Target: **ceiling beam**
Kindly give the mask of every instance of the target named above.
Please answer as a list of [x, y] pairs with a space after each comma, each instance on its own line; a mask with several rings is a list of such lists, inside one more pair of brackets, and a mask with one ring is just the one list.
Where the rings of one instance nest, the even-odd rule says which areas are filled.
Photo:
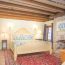
[[[65, 9], [58, 7], [48, 4], [41, 2], [37, 0], [22, 0], [23, 1], [28, 1], [39, 5], [49, 7], [53, 9], [53, 8], [59, 11], [65, 11]], [[21, 1], [21, 0], [20, 0], [20, 1]]]
[[49, 4], [43, 3], [42, 1], [38, 0], [33, 0], [36, 2], [41, 4], [39, 5], [43, 5], [49, 7], [56, 9], [62, 10], [65, 11], [65, 8], [63, 8], [56, 6]]
[[43, 17], [48, 18], [48, 16], [47, 15], [43, 15], [43, 14], [30, 12], [17, 10], [5, 8], [1, 8], [0, 6], [0, 12], [8, 12], [14, 14], [15, 14], [19, 15], [17, 14], [22, 15], [28, 15], [29, 16], [30, 15]]
[[24, 10], [25, 8], [26, 11], [30, 11], [37, 12], [43, 14], [50, 15], [54, 15], [56, 13], [52, 12], [54, 13], [47, 11], [46, 11], [39, 9], [26, 6], [14, 4], [13, 3], [9, 3], [0, 1], [0, 7], [4, 6], [15, 9], [16, 8], [17, 9]]
[[[56, 11], [61, 12], [65, 11], [64, 10], [64, 9], [56, 7], [54, 7], [50, 5], [43, 3], [41, 3], [37, 1], [33, 0], [28, 0], [30, 1], [26, 0], [19, 0], [15, 1], [18, 2], [24, 5], [25, 4], [28, 3], [28, 4], [33, 6], [37, 6], [41, 8], [42, 8], [43, 11], [47, 11], [50, 12], [48, 11], [52, 12]], [[49, 9], [50, 7], [50, 10], [45, 10], [48, 9]], [[52, 10], [53, 10], [55, 11], [51, 11]], [[28, 7], [30, 7], [29, 5]], [[24, 1], [24, 4], [23, 3]], [[26, 4], [26, 6], [27, 6], [27, 5]], [[39, 8], [38, 7], [38, 9], [39, 9]]]
[[19, 1], [15, 0], [16, 1], [12, 0], [14, 1], [6, 0], [8, 1], [2, 0], [0, 0], [0, 5], [2, 3], [6, 4], [6, 3], [10, 5], [12, 4], [13, 5], [17, 5], [23, 7], [21, 6], [32, 8], [36, 9], [41, 10], [44, 12], [46, 12], [44, 11], [52, 13], [57, 12], [63, 12], [63, 10], [62, 10], [58, 8], [59, 9], [52, 7], [50, 7], [44, 4], [34, 1], [22, 0], [17, 0]]
[[22, 7], [30, 9], [33, 9], [45, 12], [48, 12], [53, 14], [55, 12], [52, 12], [40, 9], [36, 8], [35, 8], [28, 6], [24, 5], [26, 6], [22, 5], [13, 3], [3, 2], [5, 1], [0, 1], [0, 5], [1, 4], [12, 6]]
[[44, 22], [50, 20], [47, 18], [45, 18], [37, 16], [29, 15], [31, 16], [26, 15], [22, 15], [22, 16], [18, 14], [19, 15], [15, 14], [14, 14], [6, 12], [0, 12], [0, 18], [4, 18], [11, 19], [24, 20], [28, 20], [40, 22]]

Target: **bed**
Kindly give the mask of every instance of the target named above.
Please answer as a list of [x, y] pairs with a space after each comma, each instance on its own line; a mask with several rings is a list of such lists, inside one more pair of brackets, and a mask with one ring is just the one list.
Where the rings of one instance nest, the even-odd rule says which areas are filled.
[[[13, 43], [14, 43], [14, 51], [13, 52], [14, 52], [14, 60], [16, 60], [17, 59], [17, 55], [19, 55], [19, 54], [27, 54], [27, 53], [41, 52], [42, 51], [43, 52], [43, 51], [50, 51], [51, 50], [51, 44], [50, 43], [43, 42], [42, 40], [35, 40], [33, 39], [33, 34], [30, 33], [27, 31], [25, 29], [21, 31], [18, 31], [14, 37]], [[25, 31], [24, 31], [25, 30]], [[23, 31], [23, 32], [22, 32]]]
[[15, 45], [14, 48], [14, 58], [16, 61], [17, 55], [22, 54], [32, 53], [36, 52], [40, 52], [47, 51], [51, 52], [51, 47], [50, 43], [42, 42], [44, 41], [34, 40], [30, 40], [25, 43], [19, 45]]

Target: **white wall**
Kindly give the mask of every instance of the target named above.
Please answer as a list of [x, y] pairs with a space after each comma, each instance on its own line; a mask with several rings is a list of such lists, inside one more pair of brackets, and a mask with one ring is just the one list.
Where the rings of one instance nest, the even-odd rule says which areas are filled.
[[56, 42], [58, 39], [60, 35], [65, 35], [64, 32], [65, 34], [65, 30], [63, 30], [63, 31], [58, 29], [58, 25], [61, 21], [61, 23], [65, 22], [65, 16], [61, 16], [63, 17], [59, 17], [55, 19], [54, 20], [54, 30], [55, 28], [54, 33], [54, 41]]
[[6, 19], [0, 18], [0, 43], [2, 43], [1, 40], [3, 39], [7, 39], [8, 41], [8, 48], [14, 47], [13, 46], [13, 44], [11, 44], [13, 40], [13, 36], [18, 29], [21, 28], [25, 28], [32, 34], [33, 34], [35, 39], [42, 39], [43, 38], [42, 34], [43, 36], [43, 25], [45, 25], [41, 22], [29, 21], [20, 20]]

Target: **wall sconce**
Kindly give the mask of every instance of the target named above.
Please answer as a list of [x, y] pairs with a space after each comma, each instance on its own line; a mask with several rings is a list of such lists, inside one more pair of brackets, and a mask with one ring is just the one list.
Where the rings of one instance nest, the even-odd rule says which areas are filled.
[[7, 25], [9, 29], [12, 29], [14, 25], [12, 22], [8, 22]]

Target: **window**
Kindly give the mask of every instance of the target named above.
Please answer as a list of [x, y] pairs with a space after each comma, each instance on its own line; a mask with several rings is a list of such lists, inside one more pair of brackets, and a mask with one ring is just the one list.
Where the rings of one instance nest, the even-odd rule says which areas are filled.
[[49, 26], [45, 25], [44, 32], [44, 41], [52, 41], [52, 36], [53, 38], [52, 33], [52, 26]]
[[48, 27], [48, 41], [52, 41], [51, 40], [52, 28], [50, 27]]

